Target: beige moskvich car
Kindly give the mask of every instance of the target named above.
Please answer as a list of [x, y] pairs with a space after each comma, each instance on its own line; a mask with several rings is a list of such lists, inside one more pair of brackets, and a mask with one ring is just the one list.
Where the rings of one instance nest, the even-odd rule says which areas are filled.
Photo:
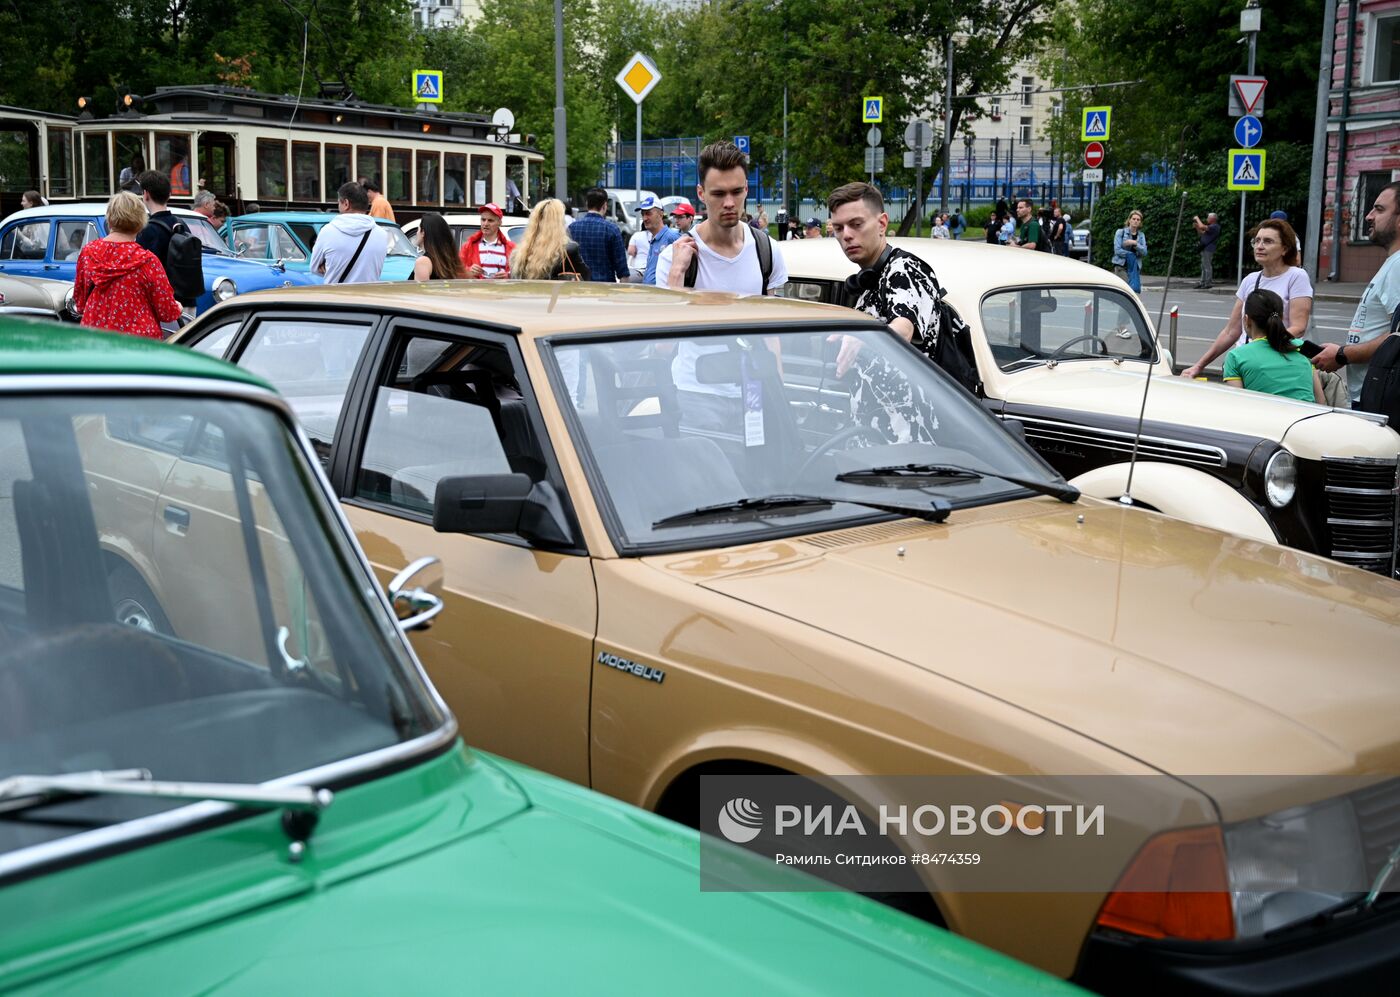
[[[1208, 988], [1305, 969], [1332, 982], [1397, 971], [1397, 909], [1315, 887], [1314, 869], [1341, 858], [1373, 882], [1400, 837], [1400, 673], [1400, 585], [1329, 559], [1078, 494], [1045, 462], [882, 324], [845, 308], [626, 285], [468, 281], [305, 288], [243, 296], [217, 308], [181, 333], [183, 345], [232, 360], [278, 385], [302, 420], [370, 560], [386, 578], [425, 555], [443, 558], [445, 612], [413, 644], [473, 743], [670, 816], [696, 821], [699, 778], [708, 773], [887, 776], [976, 775], [1007, 780], [1007, 799], [1017, 800], [1013, 776], [1129, 776], [1152, 788], [1160, 819], [1130, 826], [1099, 858], [1101, 884], [1073, 892], [953, 892], [941, 867], [919, 866], [921, 882], [953, 929], [1061, 975], [1138, 994], [1170, 982]], [[1220, 878], [1186, 904], [1135, 905], [1130, 866], [1175, 874], [1177, 859], [1219, 869]], [[1282, 775], [1271, 794], [1203, 785], [1203, 775]], [[1370, 787], [1365, 801], [1332, 797], [1313, 777], [1353, 777]], [[861, 343], [858, 366], [837, 377], [833, 357], [846, 335]], [[892, 834], [891, 847], [912, 853], [920, 844]]]
[[[1151, 321], [1124, 282], [1104, 270], [1051, 254], [1014, 252], [1000, 246], [929, 239], [895, 239], [891, 242], [931, 263], [951, 305], [968, 326], [985, 407], [999, 418], [1018, 421], [1029, 444], [1085, 494], [1116, 499], [1124, 493], [1135, 439], [1140, 442], [1131, 495], [1135, 503], [1192, 522], [1325, 555], [1380, 573], [1400, 577], [1397, 482], [1400, 436], [1382, 417], [1172, 376], [1172, 357], [1155, 339]], [[805, 300], [853, 304], [842, 283], [856, 268], [833, 239], [779, 242], [791, 278], [783, 293]]]

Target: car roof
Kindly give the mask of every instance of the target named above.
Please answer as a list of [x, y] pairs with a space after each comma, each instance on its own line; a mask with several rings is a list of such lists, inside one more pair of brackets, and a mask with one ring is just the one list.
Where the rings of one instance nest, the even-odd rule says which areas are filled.
[[[34, 217], [105, 217], [108, 201], [98, 202], [54, 203], [44, 206], [18, 210], [0, 220], [0, 224], [6, 224], [13, 221]], [[185, 217], [205, 217], [199, 213], [187, 208], [172, 206], [167, 208], [177, 215]]]
[[[890, 238], [890, 244], [914, 254], [929, 263], [943, 287], [978, 296], [986, 290], [1021, 283], [1050, 284], [1100, 284], [1118, 287], [1118, 279], [1101, 269], [1068, 257], [1043, 252], [1029, 253], [1016, 248], [982, 242], [925, 238]], [[787, 240], [780, 243], [786, 266], [791, 276], [841, 279], [857, 270], [856, 265], [847, 259], [836, 238], [826, 238], [819, 240]]]
[[875, 320], [849, 309], [776, 297], [745, 297], [718, 291], [678, 291], [637, 284], [609, 284], [600, 282], [455, 280], [423, 282], [401, 281], [360, 284], [318, 285], [261, 291], [234, 301], [266, 308], [289, 306], [386, 309], [485, 323], [531, 336], [571, 332], [599, 332], [617, 330], [661, 330], [686, 327], [827, 322], [880, 324]]
[[240, 382], [272, 390], [267, 382], [243, 369], [195, 351], [165, 344], [150, 338], [92, 330], [21, 318], [0, 316], [0, 374], [148, 375], [209, 378]]
[[[480, 212], [457, 212], [443, 214], [443, 218], [449, 225], [474, 224], [480, 224]], [[502, 227], [528, 224], [530, 216], [518, 215], [507, 215], [502, 218]], [[405, 225], [413, 225], [419, 223], [422, 219], [414, 219]]]

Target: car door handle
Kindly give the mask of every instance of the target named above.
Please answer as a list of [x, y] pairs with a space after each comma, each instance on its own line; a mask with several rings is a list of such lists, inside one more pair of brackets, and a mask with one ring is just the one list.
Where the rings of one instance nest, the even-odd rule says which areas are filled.
[[46, 271], [55, 271], [61, 269], [61, 267], [55, 264], [46, 264], [41, 268]]
[[189, 510], [172, 504], [167, 504], [164, 509], [163, 516], [169, 532], [182, 536], [187, 534], [191, 516]]

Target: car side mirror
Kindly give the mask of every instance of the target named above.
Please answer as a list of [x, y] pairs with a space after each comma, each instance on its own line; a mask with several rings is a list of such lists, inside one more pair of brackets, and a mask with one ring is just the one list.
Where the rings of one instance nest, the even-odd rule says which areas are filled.
[[1001, 423], [1004, 429], [1019, 440], [1024, 444], [1028, 443], [1026, 436], [1025, 427], [1023, 422], [1017, 419], [1002, 419]]
[[532, 488], [532, 480], [525, 473], [448, 476], [438, 482], [434, 502], [433, 526], [437, 532], [474, 534], [513, 533], [517, 531], [526, 499]]

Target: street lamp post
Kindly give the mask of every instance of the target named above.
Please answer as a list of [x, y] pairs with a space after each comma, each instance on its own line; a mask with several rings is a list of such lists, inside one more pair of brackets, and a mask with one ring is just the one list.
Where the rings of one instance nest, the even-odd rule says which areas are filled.
[[567, 126], [564, 100], [563, 0], [554, 0], [555, 30], [555, 104], [554, 115], [555, 145], [554, 152], [556, 175], [556, 197], [568, 205], [567, 158]]

